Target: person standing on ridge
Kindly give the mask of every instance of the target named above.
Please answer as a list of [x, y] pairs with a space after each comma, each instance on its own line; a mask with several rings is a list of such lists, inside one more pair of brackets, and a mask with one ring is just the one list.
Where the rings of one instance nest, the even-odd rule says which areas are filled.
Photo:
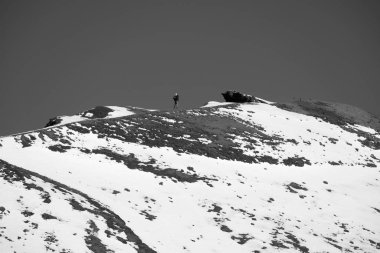
[[179, 97], [178, 93], [175, 93], [174, 97], [173, 95], [174, 105], [173, 109], [176, 109], [178, 104], [179, 98]]

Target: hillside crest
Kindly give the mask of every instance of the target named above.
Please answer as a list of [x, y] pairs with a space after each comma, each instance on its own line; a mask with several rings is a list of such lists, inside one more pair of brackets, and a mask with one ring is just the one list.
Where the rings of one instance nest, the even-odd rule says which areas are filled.
[[0, 208], [0, 252], [46, 251], [69, 252], [282, 252], [374, 252], [380, 248], [380, 203], [376, 197], [380, 190], [380, 143], [379, 120], [371, 115], [353, 107], [331, 103], [314, 101], [298, 101], [282, 104], [262, 100], [252, 103], [231, 103], [211, 102], [197, 109], [168, 111], [157, 111], [131, 107], [99, 106], [73, 116], [61, 116], [50, 122], [46, 128], [0, 138], [0, 189], [4, 194]]

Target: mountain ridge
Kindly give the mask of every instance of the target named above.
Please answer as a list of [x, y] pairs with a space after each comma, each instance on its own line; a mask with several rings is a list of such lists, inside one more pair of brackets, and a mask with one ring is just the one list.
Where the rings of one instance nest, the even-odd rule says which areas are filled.
[[[0, 179], [2, 191], [9, 194], [0, 207], [0, 249], [7, 251], [28, 252], [28, 246], [38, 251], [83, 252], [269, 252], [277, 251], [286, 252], [375, 252], [379, 249], [380, 203], [375, 197], [379, 192], [380, 134], [377, 128], [378, 119], [358, 111], [340, 107], [331, 103], [311, 101], [296, 101], [286, 105], [263, 100], [255, 103], [211, 103], [199, 109], [170, 111], [153, 111], [149, 110], [117, 117], [101, 117], [54, 125], [38, 130], [0, 138]], [[114, 220], [126, 227], [116, 227], [105, 218], [106, 214]]]

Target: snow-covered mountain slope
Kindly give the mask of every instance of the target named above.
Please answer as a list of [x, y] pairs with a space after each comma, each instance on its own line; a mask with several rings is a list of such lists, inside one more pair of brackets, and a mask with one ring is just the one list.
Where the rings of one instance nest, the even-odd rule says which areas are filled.
[[59, 116], [52, 118], [48, 122], [45, 127], [48, 127], [62, 125], [70, 123], [96, 119], [103, 119], [120, 117], [132, 115], [138, 113], [143, 113], [149, 111], [155, 111], [136, 107], [130, 107], [132, 106], [127, 107], [111, 106], [96, 106], [96, 107], [74, 115], [68, 116]]
[[358, 117], [333, 104], [303, 101], [290, 104], [262, 103], [235, 104], [231, 103], [211, 103], [199, 109], [173, 111], [147, 111], [122, 117], [82, 121], [55, 126], [23, 134], [0, 138], [0, 252], [226, 252], [378, 252], [380, 248], [380, 133], [376, 126], [379, 119]]

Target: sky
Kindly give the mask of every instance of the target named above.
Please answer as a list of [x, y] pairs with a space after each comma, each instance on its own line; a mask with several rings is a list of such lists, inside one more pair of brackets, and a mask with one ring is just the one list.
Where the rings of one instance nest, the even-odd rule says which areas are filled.
[[60, 115], [71, 115], [101, 105], [134, 106], [165, 110], [172, 109], [172, 96], [177, 91], [180, 96], [180, 109], [198, 108], [211, 100], [223, 101], [221, 92], [231, 89], [273, 101], [284, 102], [299, 98], [337, 102], [354, 105], [380, 117], [380, 1], [358, 0], [311, 1], [307, 0], [219, 1], [192, 1], [188, 0], [166, 1], [125, 0], [99, 1], [38, 1], [0, 0], [0, 136], [40, 128], [46, 124], [50, 118]]

